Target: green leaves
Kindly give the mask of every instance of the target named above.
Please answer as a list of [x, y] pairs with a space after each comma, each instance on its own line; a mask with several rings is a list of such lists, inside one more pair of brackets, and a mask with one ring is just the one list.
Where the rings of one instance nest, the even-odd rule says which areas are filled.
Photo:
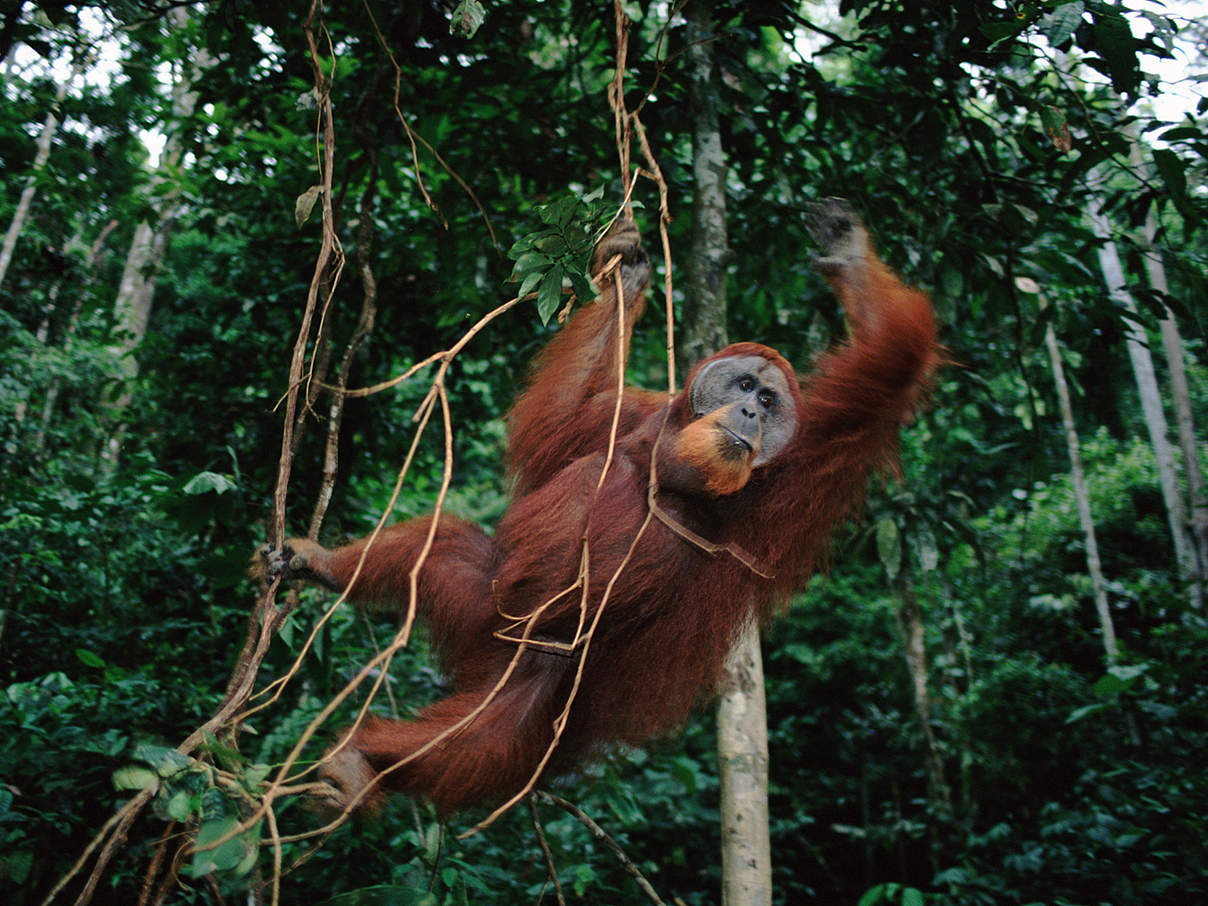
[[[254, 867], [259, 850], [260, 820], [240, 830], [247, 802], [230, 784], [231, 775], [246, 792], [254, 793], [269, 771], [266, 765], [247, 765], [232, 751], [227, 752], [225, 782], [220, 782], [215, 767], [166, 746], [139, 744], [133, 749], [132, 758], [140, 764], [126, 765], [113, 772], [112, 781], [116, 790], [123, 791], [153, 789], [155, 797], [151, 806], [161, 819], [183, 823], [197, 822], [197, 831], [193, 842], [192, 861], [186, 868], [195, 878], [217, 873], [233, 879], [241, 878]], [[224, 748], [211, 739], [207, 749], [222, 754]]]
[[588, 272], [591, 251], [603, 227], [601, 221], [608, 208], [601, 201], [603, 188], [583, 196], [570, 195], [534, 209], [544, 227], [516, 240], [507, 255], [516, 262], [508, 281], [520, 283], [518, 294], [521, 298], [536, 291], [539, 316], [545, 324], [561, 305], [564, 285], [568, 285], [581, 304], [595, 298], [598, 289], [591, 282]]
[[1146, 674], [1148, 669], [1145, 664], [1138, 665], [1115, 665], [1109, 668], [1106, 674], [1098, 680], [1093, 688], [1094, 693], [1101, 696], [1109, 696], [1121, 694], [1129, 690]]
[[183, 492], [188, 495], [197, 495], [209, 493], [222, 494], [237, 489], [238, 485], [232, 478], [224, 474], [208, 471], [202, 471], [189, 480], [183, 488]]
[[1043, 129], [1056, 148], [1063, 153], [1068, 153], [1072, 146], [1072, 139], [1067, 120], [1063, 111], [1056, 107], [1047, 105], [1041, 108], [1041, 118]]
[[145, 744], [140, 744], [135, 747], [133, 754], [134, 758], [151, 766], [160, 777], [166, 778], [171, 777], [195, 765], [193, 759], [172, 748], [157, 745]]
[[156, 784], [162, 779], [172, 777], [196, 764], [192, 759], [173, 749], [167, 747], [147, 744], [138, 744], [131, 755], [141, 765], [128, 765], [114, 771], [112, 778], [114, 788], [120, 791], [127, 790], [141, 790]]
[[260, 820], [245, 830], [236, 832], [241, 822], [238, 817], [231, 815], [203, 821], [194, 841], [191, 871], [195, 878], [220, 871], [238, 879], [244, 876], [253, 868], [258, 853]]
[[1191, 224], [1199, 224], [1199, 215], [1188, 192], [1187, 178], [1184, 164], [1179, 155], [1170, 149], [1160, 148], [1153, 151], [1153, 161], [1169, 193], [1171, 200], [1181, 215]]
[[1138, 55], [1143, 48], [1141, 41], [1134, 37], [1127, 21], [1119, 9], [1104, 2], [1096, 2], [1091, 5], [1093, 20], [1094, 49], [1099, 55], [1099, 61], [1092, 57], [1087, 58], [1086, 63], [1102, 72], [1110, 78], [1113, 88], [1121, 94], [1135, 95], [1140, 85], [1141, 77]]
[[450, 34], [459, 35], [466, 38], [472, 38], [484, 22], [486, 12], [479, 0], [461, 0], [452, 13], [449, 29]]
[[858, 902], [858, 906], [880, 906], [880, 904], [901, 904], [901, 906], [923, 906], [925, 899], [923, 893], [918, 889], [897, 883], [890, 882], [876, 885], [865, 892]]
[[[941, 298], [951, 360], [928, 411], [903, 433], [904, 486], [930, 489], [880, 523], [879, 482], [858, 527], [768, 642], [774, 745], [773, 821], [783, 902], [857, 902], [875, 880], [879, 902], [905, 903], [921, 889], [934, 906], [1041, 896], [1052, 902], [1165, 901], [1173, 888], [1202, 894], [1197, 832], [1208, 813], [1203, 785], [1181, 760], [1203, 745], [1203, 625], [1172, 605], [1174, 583], [1150, 475], [1117, 446], [1087, 460], [1127, 656], [1152, 665], [1145, 681], [1103, 672], [1087, 618], [1079, 541], [1036, 342], [1047, 323], [1009, 289], [1022, 270], [1038, 279], [1066, 312], [1057, 320], [1084, 403], [1079, 419], [1130, 437], [1132, 392], [1082, 220], [1087, 169], [1112, 157], [1123, 166], [1138, 135], [1149, 181], [1114, 169], [1121, 231], [1155, 205], [1175, 300], [1199, 299], [1197, 213], [1204, 131], [1192, 117], [1157, 131], [1146, 108], [1127, 108], [1102, 78], [1087, 87], [1043, 43], [1092, 61], [1123, 91], [1144, 86], [1136, 41], [1113, 2], [917, 5], [850, 0], [828, 49], [796, 57], [793, 18], [729, 6], [721, 119], [729, 162], [733, 338], [769, 340], [802, 367], [828, 339], [827, 323], [798, 316], [798, 300], [827, 298], [800, 259], [799, 199], [818, 190], [857, 197], [892, 261]], [[155, 27], [128, 31], [123, 78], [68, 100], [79, 129], [60, 131], [0, 299], [0, 332], [11, 351], [0, 384], [6, 496], [0, 511], [0, 555], [11, 600], [3, 606], [6, 699], [0, 712], [0, 880], [37, 885], [67, 869], [100, 823], [103, 803], [150, 790], [155, 817], [202, 833], [183, 870], [233, 888], [259, 848], [244, 803], [369, 648], [362, 623], [343, 608], [318, 636], [301, 681], [238, 744], [210, 745], [191, 761], [160, 746], [132, 748], [128, 734], [174, 742], [220, 699], [252, 605], [242, 568], [259, 538], [278, 456], [280, 420], [272, 415], [311, 271], [323, 203], [330, 203], [351, 264], [359, 225], [372, 223], [371, 261], [381, 294], [377, 339], [357, 357], [361, 379], [422, 358], [467, 318], [467, 298], [491, 294], [508, 274], [548, 321], [570, 297], [591, 301], [589, 257], [610, 207], [572, 184], [617, 185], [606, 97], [614, 50], [610, 18], [571, 4], [400, 4], [378, 23], [402, 69], [397, 112], [381, 43], [363, 12], [327, 17], [332, 43], [319, 48], [336, 115], [333, 198], [322, 197], [315, 163], [315, 99], [299, 9], [283, 4], [206, 7], [224, 65], [208, 73], [190, 152], [157, 191], [188, 196], [163, 265], [121, 474], [108, 486], [93, 481], [98, 444], [108, 435], [97, 391], [128, 386], [106, 352], [113, 297], [147, 178], [132, 124], [164, 121], [152, 72], [179, 62], [185, 34], [163, 55]], [[284, 880], [283, 902], [384, 882], [342, 902], [462, 902], [467, 886], [484, 902], [537, 902], [543, 879], [521, 814], [501, 832], [437, 845], [434, 819], [403, 802], [326, 845]], [[657, 866], [659, 892], [708, 903], [719, 869], [699, 859], [715, 832], [716, 780], [707, 718], [673, 742], [575, 778], [567, 793], [622, 836], [632, 857]], [[461, 508], [488, 524], [505, 506], [502, 420], [529, 331], [503, 318], [460, 360], [454, 402]], [[678, 257], [691, 229], [691, 171], [679, 19], [669, 22], [668, 53], [652, 49], [666, 18], [653, 4], [634, 32], [629, 100], [653, 85], [644, 120], [671, 194]], [[939, 747], [968, 798], [955, 821], [924, 812], [926, 784], [887, 581], [909, 563], [924, 606]], [[330, 535], [363, 534], [361, 522], [391, 490], [381, 477], [411, 412], [401, 394], [347, 420]], [[571, 819], [542, 810], [562, 880], [592, 902], [637, 902], [621, 872]], [[13, 72], [0, 124], [18, 189], [54, 89]], [[508, 259], [495, 261], [473, 202], [421, 144], [412, 160], [399, 112], [517, 238]], [[400, 708], [431, 699], [438, 681], [424, 651], [413, 650], [390, 673]], [[299, 445], [289, 515], [294, 531], [318, 480], [321, 446], [313, 429]], [[329, 333], [338, 348], [351, 329], [363, 288], [350, 267], [330, 287]], [[315, 607], [300, 607], [269, 651], [262, 677], [281, 676], [309, 631]], [[399, 511], [416, 516], [430, 505], [440, 452], [419, 467]], [[634, 378], [654, 387], [662, 340], [649, 329], [635, 340]], [[133, 857], [107, 879], [113, 900], [137, 900], [145, 866]], [[1062, 770], [1095, 778], [1046, 805], [1035, 781]], [[891, 866], [906, 851], [909, 873], [865, 879], [859, 861]], [[131, 844], [153, 844], [164, 827], [151, 819], [132, 829]], [[1134, 719], [1145, 742], [1130, 747], [1125, 718]], [[419, 178], [450, 227], [425, 206]], [[105, 265], [84, 265], [93, 241]]]
[[303, 226], [309, 218], [317, 201], [322, 193], [322, 185], [313, 185], [295, 199], [295, 223], [299, 228]]
[[119, 791], [132, 790], [142, 790], [159, 782], [159, 775], [148, 768], [140, 766], [127, 766], [113, 771], [112, 780], [114, 788]]
[[102, 669], [107, 665], [104, 659], [90, 650], [83, 648], [76, 648], [75, 653], [78, 658], [85, 666]]
[[1079, 1], [1060, 5], [1042, 19], [1040, 23], [1040, 31], [1053, 46], [1058, 47], [1070, 39], [1081, 23], [1085, 12], [1085, 4]]

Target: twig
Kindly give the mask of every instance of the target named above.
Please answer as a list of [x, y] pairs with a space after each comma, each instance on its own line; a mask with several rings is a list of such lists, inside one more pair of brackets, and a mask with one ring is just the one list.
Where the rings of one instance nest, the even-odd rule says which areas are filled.
[[[630, 20], [624, 12], [621, 0], [614, 0], [614, 14], [616, 45], [614, 78], [608, 89], [608, 97], [614, 113], [614, 128], [622, 185], [630, 184], [630, 144], [631, 128], [625, 107], [623, 82], [628, 50], [628, 35]], [[628, 210], [628, 216], [632, 218], [632, 211]]]
[[[628, 111], [624, 98], [623, 80], [628, 50], [628, 31], [629, 21], [623, 10], [621, 0], [614, 0], [614, 12], [617, 46], [614, 78], [608, 89], [608, 99], [613, 110], [617, 149], [623, 184], [629, 186], [625, 200], [626, 212], [632, 217], [629, 200], [636, 178], [630, 179], [630, 148], [632, 136], [636, 133], [646, 166], [641, 172], [654, 180], [659, 190], [659, 227], [665, 270], [665, 302], [668, 380], [669, 392], [673, 397], [676, 391], [674, 341], [674, 319], [672, 273], [672, 259], [667, 225], [671, 222], [667, 185], [649, 143], [638, 113], [654, 90], [653, 84], [633, 112]], [[658, 61], [655, 85], [661, 77], [665, 62]], [[659, 41], [661, 45], [671, 17], [660, 33]]]
[[269, 829], [269, 833], [272, 844], [273, 858], [272, 891], [271, 897], [273, 906], [278, 906], [280, 899], [280, 882], [282, 875], [282, 844], [274, 810], [268, 807], [265, 811], [265, 819]]
[[164, 858], [169, 840], [176, 826], [176, 821], [170, 821], [167, 825], [156, 846], [154, 855], [145, 875], [138, 902], [138, 906], [148, 906], [154, 886], [154, 881]]
[[333, 492], [338, 463], [339, 437], [345, 405], [347, 383], [355, 356], [361, 345], [371, 334], [375, 323], [377, 290], [370, 253], [374, 229], [374, 222], [371, 208], [377, 185], [377, 157], [372, 148], [366, 148], [371, 163], [366, 188], [361, 198], [356, 241], [356, 261], [362, 284], [362, 305], [357, 324], [348, 342], [339, 367], [329, 409], [323, 476], [307, 537], [316, 539]]
[[544, 791], [535, 791], [533, 796], [543, 802], [559, 807], [570, 814], [586, 827], [596, 840], [603, 843], [614, 855], [627, 873], [632, 877], [639, 888], [655, 906], [666, 906], [645, 877], [620, 846], [589, 816], [577, 806], [567, 800]]
[[530, 796], [528, 800], [531, 818], [535, 833], [546, 863], [548, 876], [553, 885], [557, 902], [561, 906], [565, 906], [565, 899], [558, 875], [556, 866], [542, 826], [540, 822], [536, 806], [536, 796]]
[[43, 906], [50, 903], [83, 868], [94, 851], [105, 841], [105, 845], [97, 859], [96, 864], [76, 902], [77, 906], [87, 903], [100, 877], [132, 823], [154, 794], [156, 787], [152, 786], [142, 790], [108, 819], [99, 832], [95, 835], [77, 861], [43, 899]]
[[285, 537], [285, 507], [292, 464], [294, 421], [296, 416], [298, 388], [301, 380], [311, 322], [317, 305], [319, 288], [336, 246], [331, 196], [334, 153], [334, 125], [330, 94], [330, 77], [325, 75], [319, 62], [319, 51], [314, 35], [313, 22], [318, 10], [318, 0], [313, 0], [305, 31], [313, 66], [316, 89], [319, 93], [323, 141], [323, 153], [321, 158], [323, 229], [320, 248], [308, 291], [306, 305], [291, 359], [283, 432], [282, 448], [274, 497], [274, 508], [270, 542], [278, 547]]
[[659, 231], [663, 254], [665, 277], [665, 298], [664, 302], [666, 326], [667, 350], [668, 391], [673, 398], [676, 394], [676, 380], [674, 330], [674, 312], [672, 275], [673, 269], [668, 227], [672, 219], [670, 212], [668, 187], [651, 148], [643, 124], [635, 111], [631, 117], [648, 170], [644, 170], [655, 182], [659, 191], [660, 204]]
[[482, 216], [491, 238], [493, 247], [499, 250], [499, 244], [486, 210], [471, 187], [443, 158], [429, 142], [414, 132], [401, 111], [400, 100], [402, 70], [381, 32], [369, 3], [365, 0], [364, 7], [380, 44], [390, 61], [395, 73], [393, 109], [408, 138], [412, 151], [413, 166], [418, 186], [429, 208], [441, 218], [442, 224], [447, 228], [447, 224], [423, 183], [419, 168], [418, 153], [416, 146], [417, 140], [431, 154], [445, 171], [451, 176], [474, 203]]

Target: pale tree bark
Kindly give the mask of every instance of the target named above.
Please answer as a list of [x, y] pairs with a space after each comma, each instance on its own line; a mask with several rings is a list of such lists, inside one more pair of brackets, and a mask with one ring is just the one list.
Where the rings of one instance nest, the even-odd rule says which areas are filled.
[[78, 53], [69, 76], [57, 88], [54, 100], [42, 126], [36, 146], [35, 158], [0, 248], [0, 285], [3, 283], [12, 260], [18, 239], [27, 219], [36, 193], [38, 177], [48, 161], [53, 141], [59, 125], [59, 110], [68, 89], [86, 66], [86, 54]]
[[[1208, 506], [1201, 469], [1185, 365], [1184, 346], [1177, 323], [1168, 309], [1164, 309], [1164, 315], [1159, 321], [1159, 328], [1168, 365], [1172, 399], [1191, 512], [1191, 523], [1198, 567], [1197, 578], [1202, 583], [1208, 570]], [[1161, 254], [1155, 243], [1157, 230], [1153, 208], [1148, 211], [1144, 228], [1145, 246], [1144, 264], [1150, 287], [1164, 296], [1170, 293]]]
[[1197, 608], [1201, 603], [1200, 584], [1195, 553], [1188, 535], [1186, 509], [1179, 484], [1175, 459], [1168, 435], [1168, 428], [1146, 335], [1140, 323], [1137, 305], [1127, 287], [1127, 283], [1109, 222], [1098, 201], [1092, 201], [1088, 215], [1094, 231], [1100, 242], [1098, 256], [1105, 283], [1112, 300], [1131, 316], [1125, 320], [1126, 343], [1157, 468], [1180, 578], [1190, 583], [1192, 588], [1191, 601]]
[[[122, 419], [133, 398], [134, 383], [139, 373], [137, 349], [145, 335], [151, 314], [158, 269], [162, 264], [181, 205], [179, 188], [172, 187], [165, 191], [158, 191], [181, 164], [184, 151], [178, 127], [193, 115], [199, 95], [192, 88], [198, 77], [217, 61], [203, 48], [197, 47], [188, 60], [180, 61], [173, 84], [170, 123], [173, 127], [167, 136], [158, 167], [150, 182], [154, 222], [139, 222], [132, 239], [114, 306], [115, 333], [116, 339], [113, 349], [123, 376], [123, 390], [110, 407], [110, 418], [114, 427], [102, 453], [103, 472], [112, 473], [118, 460], [126, 429]], [[183, 29], [188, 23], [188, 10], [177, 6], [166, 13], [165, 20], [170, 28]]]
[[723, 906], [766, 906], [772, 901], [768, 789], [769, 760], [764, 676], [758, 627], [751, 623], [731, 653], [726, 666], [726, 678], [717, 714], [721, 826], [722, 834]]
[[102, 452], [103, 470], [111, 474], [117, 463], [126, 432], [123, 416], [133, 400], [134, 385], [139, 373], [139, 363], [136, 353], [145, 335], [150, 316], [157, 277], [156, 272], [166, 251], [172, 226], [178, 213], [178, 203], [173, 193], [163, 196], [155, 206], [158, 218], [154, 227], [145, 221], [138, 224], [131, 243], [114, 305], [114, 313], [116, 341], [112, 349], [122, 376], [122, 390], [108, 409], [113, 428]]
[[951, 792], [944, 773], [942, 756], [934, 732], [929, 687], [929, 676], [922, 609], [915, 586], [910, 549], [894, 522], [889, 521], [878, 528], [879, 535], [888, 529], [888, 539], [878, 543], [885, 544], [892, 553], [887, 557], [881, 555], [898, 601], [895, 615], [903, 647], [903, 653], [910, 674], [913, 703], [926, 748], [925, 762], [928, 774], [931, 801], [946, 813], [952, 814]]
[[[758, 626], [750, 624], [730, 655], [717, 715], [722, 835], [723, 906], [768, 906], [771, 902], [771, 861], [767, 795], [768, 773], [767, 725], [763, 670]], [[693, 118], [694, 192], [694, 238], [687, 268], [688, 286], [678, 338], [686, 370], [694, 361], [726, 345], [726, 273], [729, 256], [725, 198], [726, 166], [718, 122], [718, 82], [713, 53], [713, 3], [695, 0], [686, 6], [690, 108]]]
[[[1099, 620], [1102, 641], [1108, 662], [1115, 663], [1119, 654], [1114, 626], [1109, 607], [1086, 480], [1080, 453], [1080, 444], [1075, 424], [1070, 396], [1055, 332], [1051, 322], [1046, 326], [1045, 344], [1049, 357], [1071, 465], [1071, 476], [1077, 509], [1084, 538], [1084, 551], [1091, 583], [1093, 600]], [[1042, 311], [1047, 307], [1047, 301], [1036, 283], [1028, 278], [1018, 278], [1015, 283], [1022, 291], [1038, 294]]]

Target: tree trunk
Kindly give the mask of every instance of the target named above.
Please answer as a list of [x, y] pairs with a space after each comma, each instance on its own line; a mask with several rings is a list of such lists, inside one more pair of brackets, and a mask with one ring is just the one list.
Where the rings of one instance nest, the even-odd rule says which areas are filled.
[[127, 256], [114, 307], [116, 342], [112, 348], [122, 376], [122, 391], [109, 408], [113, 428], [101, 455], [105, 473], [111, 473], [116, 466], [127, 429], [121, 418], [133, 400], [134, 384], [139, 372], [139, 364], [136, 353], [149, 322], [158, 268], [166, 251], [172, 224], [178, 210], [175, 201], [166, 195], [163, 202], [157, 206], [158, 220], [155, 228], [144, 221], [137, 226]]
[[718, 707], [718, 752], [721, 787], [720, 804], [722, 836], [723, 906], [766, 906], [772, 902], [769, 815], [767, 794], [769, 765], [765, 689], [758, 627], [751, 623], [727, 660], [725, 685]]
[[1146, 335], [1140, 324], [1136, 302], [1126, 288], [1126, 281], [1109, 222], [1098, 202], [1092, 202], [1088, 213], [1095, 234], [1101, 240], [1098, 255], [1106, 286], [1113, 301], [1132, 316], [1126, 320], [1126, 342], [1157, 467], [1180, 578], [1192, 584], [1192, 605], [1200, 606], [1195, 554], [1186, 529], [1186, 512], [1179, 486], [1174, 456], [1168, 437], [1168, 429]]
[[729, 253], [726, 217], [726, 164], [718, 120], [718, 81], [713, 56], [712, 2], [694, 2], [686, 5], [689, 83], [688, 92], [693, 124], [693, 248], [686, 268], [687, 284], [679, 334], [681, 370], [685, 372], [697, 361], [726, 345], [726, 284]]
[[929, 681], [925, 643], [925, 630], [910, 563], [910, 552], [903, 540], [901, 547], [901, 559], [900, 566], [893, 580], [899, 604], [896, 615], [905, 658], [911, 679], [914, 705], [926, 746], [926, 763], [932, 802], [948, 814], [952, 814], [951, 793], [944, 774], [942, 757], [935, 736], [931, 719], [932, 709], [929, 692]]
[[[1199, 457], [1184, 358], [1184, 345], [1175, 319], [1167, 309], [1159, 324], [1165, 355], [1168, 363], [1172, 398], [1191, 511], [1191, 523], [1198, 568], [1195, 575], [1200, 585], [1198, 599], [1202, 602], [1204, 577], [1208, 569], [1208, 507]], [[1153, 209], [1147, 215], [1144, 231], [1146, 242], [1144, 263], [1151, 288], [1165, 296], [1169, 290], [1160, 251], [1155, 247], [1156, 225]]]
[[36, 190], [37, 177], [46, 164], [58, 126], [59, 109], [69, 87], [83, 70], [86, 57], [81, 53], [77, 58], [69, 75], [57, 88], [55, 98], [45, 119], [37, 142], [35, 158], [0, 249], [0, 285], [4, 281], [19, 237], [29, 213]]
[[[1080, 454], [1080, 445], [1074, 420], [1071, 402], [1056, 335], [1051, 323], [1046, 326], [1045, 343], [1048, 352], [1071, 464], [1071, 476], [1079, 518], [1084, 537], [1085, 556], [1091, 581], [1093, 599], [1100, 625], [1102, 640], [1109, 665], [1118, 659], [1118, 649], [1114, 625], [1109, 608], [1087, 487]], [[1039, 293], [1039, 287], [1034, 284], [1020, 286], [1024, 291]], [[1044, 295], [1039, 295], [1041, 310], [1047, 305]]]
[[[123, 376], [123, 390], [110, 407], [110, 418], [114, 427], [102, 453], [103, 472], [112, 473], [117, 464], [126, 429], [122, 419], [133, 398], [134, 384], [139, 372], [137, 349], [145, 334], [150, 317], [158, 271], [167, 250], [172, 229], [180, 210], [180, 192], [176, 186], [163, 193], [157, 191], [181, 164], [183, 149], [178, 129], [172, 129], [168, 134], [157, 170], [151, 179], [149, 188], [156, 217], [154, 223], [141, 222], [135, 230], [114, 305], [116, 341], [113, 349]], [[204, 48], [197, 47], [189, 60], [181, 63], [172, 90], [171, 124], [178, 125], [192, 117], [199, 95], [191, 88], [197, 76], [216, 61]], [[166, 19], [172, 28], [183, 29], [188, 23], [188, 10], [179, 6], [167, 12]]]
[[[717, 717], [722, 830], [723, 906], [768, 906], [771, 902], [771, 863], [767, 797], [768, 767], [766, 707], [758, 626], [751, 624], [730, 654]], [[683, 369], [726, 344], [726, 272], [729, 255], [726, 225], [725, 185], [726, 167], [718, 123], [718, 83], [713, 56], [712, 3], [703, 0], [686, 5], [690, 102], [693, 120], [694, 195], [692, 249], [687, 266], [688, 286], [679, 335]]]

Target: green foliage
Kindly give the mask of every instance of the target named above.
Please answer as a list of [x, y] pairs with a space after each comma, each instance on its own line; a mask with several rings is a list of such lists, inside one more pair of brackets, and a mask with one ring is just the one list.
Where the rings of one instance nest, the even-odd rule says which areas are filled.
[[568, 284], [582, 305], [591, 301], [599, 291], [592, 284], [588, 269], [591, 252], [606, 226], [604, 219], [612, 215], [612, 200], [605, 201], [602, 187], [582, 196], [568, 196], [544, 205], [537, 205], [534, 210], [544, 227], [517, 239], [507, 253], [516, 263], [508, 281], [521, 284], [517, 294], [522, 298], [535, 290], [538, 312], [544, 324], [560, 308], [564, 282]]
[[877, 904], [902, 904], [902, 906], [923, 906], [925, 899], [922, 892], [914, 888], [891, 882], [872, 887], [859, 899], [858, 906], [877, 906]]
[[[1104, 293], [1084, 212], [1094, 190], [1113, 219], [1134, 285], [1144, 278], [1135, 230], [1152, 212], [1171, 283], [1168, 294], [1139, 293], [1144, 327], [1168, 305], [1189, 337], [1194, 414], [1207, 419], [1200, 314], [1190, 300], [1204, 298], [1204, 114], [1164, 123], [1143, 104], [1157, 88], [1143, 66], [1175, 52], [1172, 17], [1104, 2], [888, 5], [850, 0], [836, 23], [812, 7], [806, 25], [776, 5], [717, 3], [721, 125], [727, 160], [731, 336], [770, 342], [800, 366], [844, 329], [809, 262], [801, 206], [816, 195], [845, 194], [865, 213], [890, 261], [935, 295], [953, 367], [941, 374], [932, 407], [903, 436], [903, 483], [875, 487], [861, 519], [839, 539], [832, 565], [767, 636], [776, 902], [1144, 904], [1203, 900], [1208, 789], [1193, 756], [1208, 744], [1208, 625], [1186, 605], [1121, 343], [1125, 318]], [[0, 223], [9, 224], [28, 176], [38, 190], [0, 293], [0, 574], [0, 900], [38, 903], [121, 802], [152, 788], [154, 803], [102, 883], [110, 902], [137, 901], [151, 851], [170, 821], [198, 837], [169, 903], [243, 899], [272, 870], [265, 824], [239, 829], [251, 802], [325, 704], [395, 629], [339, 609], [316, 637], [285, 694], [234, 739], [210, 740], [186, 759], [173, 748], [214, 711], [248, 626], [247, 555], [263, 540], [281, 445], [280, 400], [318, 245], [315, 103], [301, 6], [219, 4], [200, 8], [186, 29], [168, 29], [142, 5], [39, 6], [15, 24], [23, 54], [0, 80]], [[354, 386], [380, 382], [453, 342], [512, 289], [537, 295], [537, 314], [500, 318], [458, 356], [447, 385], [455, 429], [448, 511], [492, 525], [507, 505], [505, 411], [567, 290], [588, 301], [590, 247], [622, 198], [606, 92], [615, 67], [612, 24], [597, 5], [429, 3], [326, 7], [319, 65], [331, 80], [337, 132], [332, 204], [345, 266], [323, 280], [324, 324], [337, 360], [361, 305], [360, 251], [371, 264], [379, 302], [375, 330], [352, 364]], [[482, 834], [456, 839], [478, 814], [444, 830], [424, 805], [393, 800], [379, 816], [339, 832], [283, 879], [282, 902], [552, 903], [544, 861], [522, 808]], [[717, 783], [709, 718], [645, 752], [616, 751], [556, 787], [604, 824], [666, 899], [697, 906], [717, 901]], [[634, 19], [625, 85], [668, 183], [676, 297], [692, 224], [691, 120], [682, 25], [657, 7], [625, 4]], [[431, 374], [346, 406], [326, 538], [363, 534], [388, 502]], [[182, 194], [133, 382], [113, 353], [113, 300], [136, 223], [150, 214], [144, 128], [172, 131], [187, 154], [155, 191]], [[1051, 324], [1065, 348], [1122, 660], [1105, 668], [1063, 445], [1040, 342]], [[542, 805], [541, 821], [569, 902], [644, 903], [612, 855], [571, 817]], [[34, 59], [64, 68], [91, 16], [105, 20], [118, 74], [70, 89], [48, 166], [34, 174], [35, 138], [58, 87]], [[923, 612], [933, 733], [953, 807], [936, 802], [897, 621], [908, 580]], [[325, 462], [326, 397], [301, 421], [287, 507], [292, 532], [307, 526]], [[395, 658], [379, 707], [405, 715], [445, 691], [420, 636]], [[394, 517], [429, 511], [441, 482], [446, 440], [434, 427], [419, 446]], [[267, 655], [262, 683], [288, 670], [330, 596], [308, 589]], [[204, 48], [223, 60], [199, 81], [196, 115], [178, 123], [158, 77]], [[661, 387], [665, 339], [642, 324], [635, 337], [634, 378]], [[1016, 275], [1035, 278], [1057, 304], [1044, 316], [1014, 289]], [[301, 756], [305, 767], [363, 702], [348, 701]], [[282, 834], [315, 827], [301, 803], [281, 802]], [[124, 446], [115, 464], [103, 464], [124, 393]], [[1102, 76], [1091, 87], [1064, 68], [1080, 59]], [[1113, 178], [1100, 190], [1087, 177], [1105, 167]], [[285, 843], [286, 865], [308, 851]]]
[[486, 12], [482, 4], [474, 0], [461, 0], [453, 11], [450, 22], [450, 33], [468, 38], [473, 38], [478, 29], [482, 26], [486, 16]]

